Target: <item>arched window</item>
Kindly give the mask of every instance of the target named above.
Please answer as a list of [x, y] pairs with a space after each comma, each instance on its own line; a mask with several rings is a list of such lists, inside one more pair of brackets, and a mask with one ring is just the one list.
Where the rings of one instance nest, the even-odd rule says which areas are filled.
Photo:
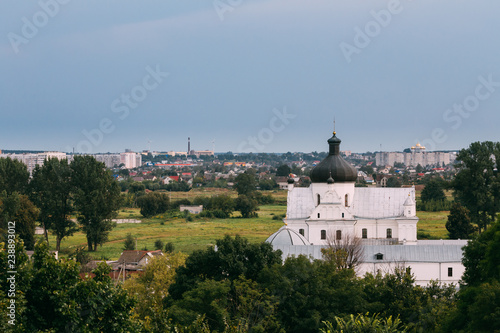
[[342, 218], [344, 218], [344, 213], [342, 213]]
[[317, 194], [317, 205], [320, 205], [321, 201], [320, 198], [320, 194]]
[[336, 230], [336, 238], [337, 240], [341, 240], [342, 236], [342, 231], [340, 230]]
[[317, 213], [317, 218], [320, 218], [320, 213]]
[[346, 207], [350, 206], [348, 205], [349, 201], [348, 198], [349, 200], [349, 198], [348, 194], [345, 194], [345, 207]]
[[392, 238], [392, 229], [390, 228], [389, 227], [386, 231], [386, 238]]
[[299, 229], [299, 235], [300, 233], [303, 237], [304, 235], [304, 229]]
[[321, 230], [321, 238], [322, 240], [326, 240], [326, 230]]
[[363, 239], [367, 239], [367, 230], [368, 229], [364, 228], [362, 230], [362, 237]]

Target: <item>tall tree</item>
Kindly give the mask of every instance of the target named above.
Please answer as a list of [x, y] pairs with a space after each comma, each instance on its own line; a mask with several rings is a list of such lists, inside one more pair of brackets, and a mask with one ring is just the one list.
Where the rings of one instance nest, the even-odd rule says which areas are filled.
[[116, 225], [112, 220], [116, 215], [119, 205], [120, 191], [118, 183], [106, 169], [104, 164], [97, 161], [93, 156], [75, 156], [70, 165], [73, 172], [72, 181], [75, 207], [78, 212], [77, 217], [79, 222], [83, 225], [83, 229], [86, 234], [88, 247], [89, 251], [95, 251], [98, 245], [104, 243], [107, 239], [110, 230]]
[[258, 207], [258, 202], [254, 199], [253, 198], [246, 195], [239, 195], [235, 200], [235, 209], [239, 211], [240, 211], [241, 214], [243, 218], [248, 218], [252, 216], [259, 208]]
[[17, 160], [14, 160], [9, 157], [5, 158], [0, 158], [0, 192], [5, 191], [10, 195], [14, 192], [18, 192], [22, 194], [26, 193], [29, 177], [29, 173], [25, 164]]
[[32, 251], [36, 242], [34, 237], [36, 222], [39, 213], [39, 209], [32, 203], [26, 195], [19, 194], [18, 192], [14, 192], [9, 195], [4, 190], [0, 195], [0, 234], [6, 235], [5, 232], [8, 226], [8, 222], [14, 222], [16, 234], [23, 240], [25, 248]]
[[431, 179], [425, 186], [421, 193], [421, 199], [423, 202], [436, 201], [443, 201], [446, 199], [445, 194], [443, 188], [442, 181], [435, 179]]
[[471, 221], [478, 225], [480, 232], [485, 230], [489, 224], [495, 220], [497, 213], [500, 209], [500, 177], [498, 173], [500, 157], [500, 143], [488, 142], [474, 142], [466, 149], [462, 149], [457, 156], [458, 166], [458, 172], [452, 184], [457, 201], [469, 209]]
[[288, 165], [284, 164], [278, 167], [276, 172], [276, 176], [289, 176], [290, 172], [291, 174], [291, 169]]
[[458, 203], [453, 203], [446, 224], [446, 229], [448, 230], [450, 239], [469, 239], [472, 235], [474, 233], [475, 229], [471, 222], [468, 209], [464, 207]]
[[33, 173], [33, 178], [30, 183], [31, 195], [32, 199], [41, 210], [39, 219], [42, 225], [45, 229], [45, 235], [48, 243], [48, 237], [47, 230], [51, 230], [56, 235], [56, 250], [59, 251], [61, 242], [64, 237], [70, 236], [78, 229], [76, 223], [70, 220], [70, 216], [73, 211], [71, 200], [71, 179], [72, 171], [66, 159], [49, 158], [41, 167], [37, 165]]
[[256, 190], [256, 184], [255, 177], [252, 175], [245, 173], [243, 173], [238, 175], [235, 179], [235, 187], [239, 195], [248, 195], [252, 193], [252, 192]]

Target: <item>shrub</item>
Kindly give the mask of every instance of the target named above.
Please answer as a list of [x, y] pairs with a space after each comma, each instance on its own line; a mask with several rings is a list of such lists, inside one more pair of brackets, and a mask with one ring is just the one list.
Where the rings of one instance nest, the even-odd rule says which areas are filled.
[[123, 250], [135, 250], [135, 242], [134, 238], [131, 233], [128, 233], [124, 242], [124, 246]]
[[164, 246], [164, 244], [162, 240], [156, 240], [154, 244], [155, 250], [162, 250]]

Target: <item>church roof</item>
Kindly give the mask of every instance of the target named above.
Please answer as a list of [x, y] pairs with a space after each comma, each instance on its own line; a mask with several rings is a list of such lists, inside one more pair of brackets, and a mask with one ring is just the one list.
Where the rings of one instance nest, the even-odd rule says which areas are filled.
[[294, 230], [290, 229], [286, 226], [281, 227], [278, 231], [272, 234], [265, 242], [271, 243], [274, 247], [274, 245], [310, 245], [306, 238]]
[[403, 215], [403, 211], [404, 205], [410, 195], [411, 200], [414, 200], [415, 192], [414, 188], [368, 188], [356, 187], [352, 207], [352, 213], [359, 218], [383, 218], [398, 217]]
[[310, 176], [312, 183], [328, 182], [329, 178], [332, 178], [336, 182], [356, 181], [357, 177], [357, 170], [345, 160], [340, 154], [340, 146], [341, 140], [336, 136], [336, 132], [334, 132], [332, 137], [327, 141], [329, 145], [329, 155], [312, 170]]

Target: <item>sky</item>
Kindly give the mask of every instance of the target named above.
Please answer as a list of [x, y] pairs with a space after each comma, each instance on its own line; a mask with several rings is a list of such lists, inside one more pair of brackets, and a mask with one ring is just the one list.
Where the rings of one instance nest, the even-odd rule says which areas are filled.
[[30, 1], [4, 0], [0, 4], [0, 149], [48, 150], [85, 153], [153, 150], [158, 151], [186, 151], [188, 136], [194, 150], [214, 149], [218, 152], [297, 152], [328, 151], [327, 141], [334, 128], [342, 142], [341, 149], [356, 152], [379, 151], [400, 151], [419, 142], [430, 150], [452, 150], [464, 148], [474, 141], [499, 141], [500, 107], [500, 44], [498, 39], [500, 2], [493, 0], [390, 1], [342, 0], [155, 0], [141, 1], [119, 0], [50, 0]]

